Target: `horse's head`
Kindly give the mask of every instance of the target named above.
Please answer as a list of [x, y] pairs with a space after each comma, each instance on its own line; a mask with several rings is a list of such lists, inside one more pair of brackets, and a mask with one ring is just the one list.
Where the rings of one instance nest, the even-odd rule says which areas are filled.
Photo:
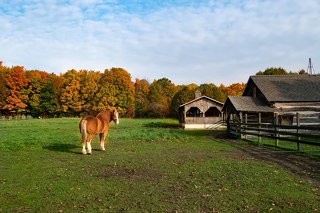
[[117, 111], [118, 110], [114, 110], [112, 111], [111, 120], [114, 121], [118, 126], [119, 122], [119, 115]]

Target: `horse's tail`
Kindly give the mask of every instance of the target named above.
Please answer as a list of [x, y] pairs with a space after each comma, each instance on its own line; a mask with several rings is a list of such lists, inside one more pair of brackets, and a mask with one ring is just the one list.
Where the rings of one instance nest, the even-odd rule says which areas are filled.
[[82, 136], [82, 143], [84, 143], [87, 138], [87, 121], [86, 119], [82, 119], [79, 126], [80, 128], [80, 132]]

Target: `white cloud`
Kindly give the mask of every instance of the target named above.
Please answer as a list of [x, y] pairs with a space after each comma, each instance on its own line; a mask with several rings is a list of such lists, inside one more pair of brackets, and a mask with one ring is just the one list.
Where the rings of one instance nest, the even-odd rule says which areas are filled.
[[142, 4], [142, 0], [136, 2], [140, 8], [128, 10], [120, 1], [85, 0], [79, 1], [71, 1], [67, 4], [52, 0], [44, 1], [35, 1], [22, 5], [12, 3], [8, 4], [0, 3], [0, 23], [2, 27], [0, 37], [0, 59], [4, 61], [4, 65], [25, 65], [27, 69], [37, 69], [60, 73], [72, 68], [79, 68], [102, 70], [113, 66], [126, 68], [134, 77], [153, 79], [167, 77], [177, 84], [204, 83], [228, 84], [234, 82], [246, 82], [248, 76], [272, 66], [280, 66], [286, 69], [296, 71], [302, 68], [306, 69], [308, 57], [312, 57], [316, 67], [320, 62], [319, 43], [320, 3], [316, 0], [292, 0], [266, 1], [252, 0], [244, 1], [236, 0], [224, 5], [219, 1], [201, 1], [193, 3], [187, 1], [179, 5], [175, 5], [165, 1], [160, 5]]

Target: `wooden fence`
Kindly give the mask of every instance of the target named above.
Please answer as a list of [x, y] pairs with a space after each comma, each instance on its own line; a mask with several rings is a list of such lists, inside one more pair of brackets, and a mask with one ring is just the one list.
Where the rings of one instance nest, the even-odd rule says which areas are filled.
[[300, 150], [300, 144], [306, 144], [316, 146], [320, 146], [320, 125], [313, 123], [310, 125], [305, 124], [301, 126], [301, 121], [306, 118], [298, 113], [295, 117], [295, 121], [291, 123], [294, 125], [284, 125], [280, 124], [278, 114], [275, 114], [273, 121], [268, 123], [264, 122], [265, 123], [261, 122], [261, 114], [257, 114], [253, 120], [252, 115], [244, 114], [240, 114], [240, 116], [232, 115], [227, 124], [228, 128], [228, 133], [243, 139], [247, 139], [251, 137], [258, 138], [258, 142], [261, 143], [262, 138], [270, 138], [275, 140], [275, 146], [279, 146], [279, 140], [283, 140], [296, 143], [297, 145], [297, 150]]
[[13, 119], [18, 120], [31, 119], [34, 118], [30, 115], [24, 115], [8, 116], [0, 115], [0, 120], [11, 120]]

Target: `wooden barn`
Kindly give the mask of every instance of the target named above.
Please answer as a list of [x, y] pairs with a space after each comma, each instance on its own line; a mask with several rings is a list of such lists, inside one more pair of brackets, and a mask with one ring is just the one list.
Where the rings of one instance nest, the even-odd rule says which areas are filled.
[[218, 125], [222, 122], [222, 111], [223, 103], [213, 99], [206, 96], [201, 96], [201, 93], [197, 90], [195, 94], [195, 99], [182, 105], [180, 105], [179, 110], [179, 121], [181, 126], [186, 129], [209, 129], [218, 128], [222, 125]]
[[271, 75], [267, 76], [263, 75], [251, 76], [248, 81], [245, 89], [243, 95], [238, 97], [234, 96], [228, 97], [222, 109], [224, 116], [228, 121], [232, 116], [242, 120], [247, 120], [247, 122], [251, 122], [274, 123], [274, 119], [277, 119], [277, 123], [281, 125], [294, 125], [298, 122], [301, 125], [320, 125], [320, 75], [305, 75], [280, 75], [282, 76]]

